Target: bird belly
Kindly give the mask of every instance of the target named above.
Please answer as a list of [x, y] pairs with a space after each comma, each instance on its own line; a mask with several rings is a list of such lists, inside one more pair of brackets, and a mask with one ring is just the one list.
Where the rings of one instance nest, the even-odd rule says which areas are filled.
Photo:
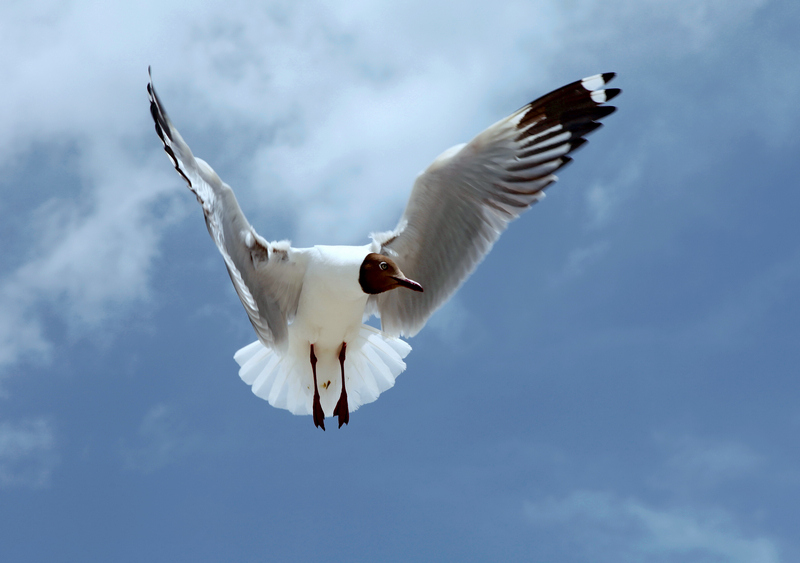
[[357, 358], [366, 339], [358, 338], [362, 327], [362, 318], [367, 299], [349, 300], [336, 299], [333, 295], [316, 292], [316, 298], [301, 298], [295, 320], [289, 327], [289, 357], [293, 359], [297, 368], [293, 372], [298, 379], [303, 393], [310, 398], [314, 393], [310, 356], [310, 345], [314, 344], [318, 389], [323, 410], [327, 416], [331, 416], [341, 392], [341, 367], [339, 361], [339, 354], [343, 343], [348, 343], [346, 354], [349, 366]]
[[367, 300], [367, 295], [354, 299], [343, 299], [339, 296], [323, 292], [314, 292], [310, 295], [301, 295], [295, 320], [289, 327], [290, 341], [294, 339], [297, 343], [314, 344], [316, 349], [322, 350], [333, 349], [337, 352], [343, 342], [348, 343], [355, 339], [360, 329]]

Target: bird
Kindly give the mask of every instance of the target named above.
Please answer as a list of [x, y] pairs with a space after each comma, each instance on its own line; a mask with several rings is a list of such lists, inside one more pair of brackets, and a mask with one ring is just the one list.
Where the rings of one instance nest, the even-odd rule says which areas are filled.
[[[249, 224], [232, 190], [203, 159], [196, 158], [169, 118], [153, 85], [151, 68], [147, 88], [155, 129], [174, 167], [201, 204], [206, 223], [258, 339], [234, 353], [241, 379], [261, 398], [296, 415], [312, 415], [314, 426], [325, 430], [325, 417], [336, 417], [340, 429], [358, 407], [376, 400], [406, 367], [404, 359], [412, 348], [403, 338], [416, 336], [436, 310], [448, 301], [480, 263], [509, 223], [545, 196], [544, 190], [558, 179], [554, 173], [572, 161], [571, 153], [586, 143], [586, 136], [601, 126], [600, 120], [617, 110], [607, 103], [622, 91], [604, 86], [616, 76], [613, 72], [598, 74], [568, 84], [533, 101], [487, 128], [469, 142], [452, 147], [436, 158], [415, 180], [405, 209], [395, 229], [370, 234], [370, 242], [360, 246], [317, 245], [310, 248], [294, 248], [288, 240], [267, 241]], [[372, 314], [380, 317], [380, 330], [364, 323]]]

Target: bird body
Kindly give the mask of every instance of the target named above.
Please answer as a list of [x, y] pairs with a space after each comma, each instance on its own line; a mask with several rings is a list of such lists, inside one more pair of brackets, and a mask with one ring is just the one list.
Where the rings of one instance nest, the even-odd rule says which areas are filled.
[[267, 400], [274, 406], [287, 409], [295, 414], [311, 414], [314, 396], [312, 367], [309, 361], [309, 346], [313, 345], [317, 363], [316, 367], [321, 406], [325, 416], [332, 416], [341, 393], [340, 365], [338, 358], [343, 343], [348, 347], [343, 370], [347, 373], [349, 410], [353, 411], [363, 404], [375, 400], [379, 394], [394, 385], [395, 378], [406, 368], [403, 359], [412, 348], [398, 338], [389, 337], [380, 331], [363, 323], [368, 297], [359, 283], [360, 270], [367, 255], [379, 249], [375, 242], [364, 246], [332, 246], [318, 245], [311, 248], [293, 249], [292, 259], [303, 263], [306, 269], [294, 319], [288, 327], [288, 342], [285, 350], [279, 353], [259, 340], [240, 350], [234, 356], [241, 367], [240, 375], [256, 395]]
[[[373, 234], [371, 243], [361, 246], [318, 246], [294, 249], [288, 241], [268, 242], [247, 222], [232, 191], [205, 161], [196, 158], [169, 119], [150, 81], [148, 88], [155, 128], [177, 172], [185, 179], [201, 204], [209, 231], [259, 339], [235, 353], [241, 376], [256, 395], [295, 414], [312, 414], [315, 425], [324, 428], [325, 416], [338, 416], [340, 426], [349, 422], [349, 413], [389, 389], [406, 366], [403, 360], [412, 348], [399, 337], [415, 335], [471, 274], [510, 222], [544, 196], [544, 189], [557, 180], [554, 172], [572, 161], [568, 155], [587, 141], [583, 137], [600, 127], [599, 120], [616, 109], [604, 104], [621, 91], [603, 88], [615, 75], [607, 72], [572, 83], [541, 97], [486, 129], [471, 141], [443, 152], [415, 181], [406, 209], [394, 230]], [[381, 317], [381, 330], [362, 323], [372, 313]]]
[[334, 347], [338, 349], [342, 342], [348, 342], [356, 336], [362, 323], [368, 297], [358, 283], [359, 271], [365, 257], [371, 250], [371, 246], [322, 246], [318, 245], [309, 251], [310, 256], [296, 315], [293, 323], [289, 327], [290, 337], [300, 338], [319, 347]]

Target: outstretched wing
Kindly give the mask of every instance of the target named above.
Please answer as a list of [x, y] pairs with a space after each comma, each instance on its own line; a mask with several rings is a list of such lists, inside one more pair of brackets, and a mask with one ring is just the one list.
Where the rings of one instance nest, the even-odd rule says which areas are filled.
[[195, 157], [171, 122], [154, 89], [151, 77], [147, 88], [150, 100], [150, 107], [156, 130], [176, 170], [184, 179], [202, 207], [208, 230], [222, 255], [236, 291], [242, 302], [260, 341], [266, 346], [280, 350], [285, 349], [288, 343], [288, 324], [295, 315], [307, 263], [304, 249], [293, 249], [287, 241], [269, 243], [255, 232], [243, 214], [231, 188], [225, 184], [205, 161]]
[[557, 179], [554, 173], [572, 160], [567, 155], [586, 142], [584, 136], [601, 126], [599, 120], [613, 112], [616, 108], [604, 104], [620, 93], [619, 89], [601, 89], [614, 77], [615, 73], [605, 73], [574, 82], [533, 101], [510, 116], [494, 124], [468, 143], [451, 148], [435, 160], [416, 180], [408, 203], [400, 222], [394, 231], [373, 235], [383, 254], [392, 257], [406, 276], [420, 283], [424, 289], [422, 293], [397, 290], [371, 297], [371, 310], [380, 314], [383, 330], [392, 335], [416, 335], [435, 310], [445, 303], [473, 271], [511, 221], [544, 196], [543, 190]]

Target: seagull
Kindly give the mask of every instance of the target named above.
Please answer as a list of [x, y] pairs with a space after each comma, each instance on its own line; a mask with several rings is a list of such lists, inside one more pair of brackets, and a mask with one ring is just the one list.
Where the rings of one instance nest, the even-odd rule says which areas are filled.
[[[544, 197], [544, 190], [558, 178], [553, 174], [572, 160], [569, 154], [586, 142], [585, 136], [601, 126], [600, 120], [617, 109], [605, 104], [620, 93], [620, 89], [604, 87], [616, 73], [599, 74], [568, 84], [533, 101], [466, 142], [444, 152], [416, 178], [405, 210], [395, 230], [370, 234], [371, 242], [362, 246], [318, 246], [295, 249], [288, 240], [268, 242], [249, 224], [231, 189], [202, 158], [197, 159], [170, 120], [153, 86], [151, 69], [147, 90], [155, 129], [172, 164], [201, 204], [209, 233], [216, 244], [258, 339], [235, 353], [241, 379], [272, 406], [300, 415], [312, 414], [315, 426], [325, 430], [324, 418], [337, 416], [339, 428], [348, 423], [350, 412], [377, 399], [406, 367], [404, 359], [412, 348], [400, 337], [416, 336], [434, 312], [449, 299], [476, 268], [511, 221]], [[363, 323], [372, 315], [380, 317], [381, 330]]]

